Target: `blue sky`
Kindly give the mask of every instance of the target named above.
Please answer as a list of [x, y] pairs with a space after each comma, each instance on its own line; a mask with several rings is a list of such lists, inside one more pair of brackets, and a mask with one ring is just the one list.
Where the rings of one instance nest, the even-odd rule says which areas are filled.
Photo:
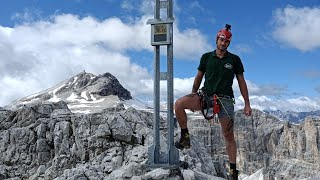
[[[134, 97], [145, 100], [152, 100], [153, 54], [153, 49], [150, 43], [150, 25], [146, 25], [146, 21], [153, 18], [153, 0], [57, 0], [53, 1], [43, 0], [12, 0], [2, 2], [0, 14], [0, 89], [0, 106], [4, 106], [12, 101], [48, 88], [85, 70], [96, 75], [109, 72], [116, 76], [125, 88], [129, 90]], [[242, 1], [232, 0], [219, 2], [203, 0], [196, 1], [184, 0], [174, 0], [174, 77], [175, 99], [190, 92], [194, 77], [197, 72], [198, 63], [202, 53], [215, 49], [215, 34], [227, 23], [232, 25], [233, 38], [230, 46], [229, 51], [239, 55], [245, 67], [245, 77], [247, 81], [252, 107], [261, 109], [305, 111], [320, 110], [320, 18], [320, 2], [316, 0], [296, 0]], [[234, 88], [236, 99], [236, 109], [243, 108], [243, 102], [238, 89], [236, 80], [234, 82]], [[165, 72], [165, 49], [162, 48], [161, 70]], [[161, 86], [162, 99], [165, 100], [165, 86]]]

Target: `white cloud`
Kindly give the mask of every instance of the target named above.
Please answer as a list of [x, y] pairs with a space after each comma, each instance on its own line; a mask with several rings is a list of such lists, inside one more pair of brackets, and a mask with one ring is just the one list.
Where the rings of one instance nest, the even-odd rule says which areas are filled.
[[154, 1], [146, 0], [142, 0], [142, 2], [143, 3], [139, 4], [140, 9], [139, 9], [141, 13], [145, 14], [146, 15], [154, 15]]
[[[176, 99], [191, 93], [194, 77], [190, 77], [192, 78], [182, 78], [184, 79], [178, 78], [174, 78], [174, 99]], [[146, 88], [142, 89], [140, 93], [150, 97], [152, 94], [153, 96], [153, 80], [149, 79], [150, 80], [145, 80], [143, 81]], [[160, 81], [160, 97], [161, 101], [166, 101], [167, 89], [167, 81]]]
[[[154, 18], [150, 16], [142, 16], [129, 23], [125, 23], [120, 19], [115, 17], [102, 20], [98, 20], [90, 16], [81, 18], [75, 15], [67, 14], [52, 16], [52, 20], [44, 20], [18, 25], [13, 28], [5, 27], [0, 26], [0, 107], [15, 99], [32, 94], [50, 87], [85, 70], [97, 75], [109, 72], [119, 79], [120, 83], [131, 92], [133, 96], [147, 96], [152, 98], [153, 92], [153, 84], [152, 77], [149, 73], [146, 68], [134, 63], [127, 53], [129, 51], [143, 51], [152, 53], [153, 49], [150, 43], [150, 26], [146, 24], [146, 20]], [[275, 84], [270, 88], [257, 85], [252, 82], [247, 80], [247, 82], [253, 107], [262, 108], [297, 109], [313, 110], [320, 107], [320, 99], [305, 99], [301, 98], [286, 100], [282, 100], [269, 98], [285, 91], [285, 87], [279, 87]], [[195, 29], [180, 30], [175, 22], [174, 27], [174, 58], [190, 60], [198, 60], [202, 53], [211, 50], [213, 46], [208, 43], [208, 38], [203, 35], [199, 30]], [[175, 99], [191, 92], [194, 77], [182, 79], [174, 78], [174, 91]], [[161, 83], [161, 97], [165, 100], [166, 90], [166, 84], [163, 80]], [[235, 94], [238, 98], [240, 94], [237, 83], [234, 83]], [[236, 108], [244, 107], [240, 97], [236, 104]], [[148, 1], [143, 1], [145, 7], [149, 6]]]
[[175, 78], [174, 81], [174, 94], [176, 98], [178, 98], [187, 94], [190, 94], [192, 90], [192, 86], [194, 81], [194, 77], [190, 77], [192, 78], [183, 78], [185, 79]]
[[[318, 110], [320, 109], [320, 98], [314, 98], [312, 99], [307, 97], [301, 96], [297, 96], [290, 98], [283, 96], [287, 91], [281, 86], [275, 85], [257, 85], [248, 80], [246, 80], [248, 88], [251, 107], [256, 109], [263, 110], [280, 110], [285, 111], [289, 110], [293, 111], [304, 112]], [[237, 83], [235, 79], [233, 87], [236, 101], [235, 109], [242, 109], [244, 106], [244, 102], [243, 98], [240, 93], [240, 91]]]
[[[320, 110], [320, 98], [313, 98], [313, 99], [306, 97], [298, 96], [293, 98], [289, 98], [279, 97], [281, 93], [277, 94], [273, 94], [265, 95], [266, 89], [272, 89], [274, 85], [270, 85], [270, 87], [267, 85], [260, 86], [255, 84], [248, 80], [246, 80], [249, 92], [250, 102], [252, 108], [262, 110], [281, 110], [285, 111], [289, 110], [293, 111], [304, 112], [316, 110]], [[174, 78], [174, 95], [175, 99], [176, 99], [190, 93], [194, 81], [194, 77], [182, 79]], [[235, 79], [233, 87], [235, 96], [235, 110], [243, 109], [244, 105], [244, 101], [242, 96], [241, 96], [237, 81]], [[163, 93], [164, 95], [166, 90], [162, 89]], [[202, 83], [200, 87], [204, 86], [202, 81]]]
[[19, 97], [23, 97], [27, 95], [35, 92], [40, 90], [42, 87], [43, 89], [42, 84], [37, 81], [39, 80], [35, 78], [21, 77], [12, 77], [5, 75], [7, 76], [2, 76], [0, 80], [0, 90], [1, 88], [0, 97], [0, 106], [5, 105], [7, 105], [5, 103], [12, 101]]
[[[80, 18], [77, 16], [69, 14], [54, 16], [52, 21], [40, 21], [32, 24], [19, 26], [16, 26], [12, 34], [12, 41], [19, 41], [15, 43], [18, 47], [23, 45], [23, 48], [30, 47], [37, 47], [41, 45], [59, 46], [68, 45], [72, 46], [73, 45], [77, 46], [81, 44], [83, 46], [96, 44], [97, 45], [104, 45], [108, 49], [116, 51], [131, 49], [137, 50], [148, 49], [152, 49], [148, 43], [150, 38], [151, 37], [144, 35], [150, 33], [150, 29], [145, 24], [147, 17], [143, 17], [134, 23], [127, 25], [117, 18], [110, 18], [103, 21], [99, 21], [92, 17], [88, 17]], [[30, 36], [24, 36], [24, 34], [28, 34]]]
[[[177, 18], [176, 17], [173, 26], [174, 57], [179, 59], [190, 60], [194, 60], [198, 61], [200, 56], [205, 52], [210, 51], [213, 49], [212, 44], [208, 42], [208, 38], [197, 29], [187, 29], [181, 30], [178, 28], [179, 24], [179, 19]], [[140, 11], [146, 15], [148, 15], [149, 20], [150, 19], [154, 19], [154, 6], [154, 1], [146, 0], [142, 0], [142, 3], [140, 7]], [[191, 3], [191, 7], [199, 9], [203, 9], [199, 3], [200, 2], [194, 1], [196, 2]], [[174, 2], [174, 12], [180, 11], [179, 4], [180, 3]], [[162, 15], [163, 11], [159, 13]], [[166, 14], [163, 15], [166, 16]]]
[[134, 24], [127, 25], [117, 18], [111, 18], [103, 21], [99, 21], [91, 17], [80, 18], [73, 15], [68, 14], [54, 17], [51, 21], [41, 21], [20, 25], [13, 28], [3, 27], [0, 28], [0, 52], [0, 86], [1, 90], [0, 103], [2, 106], [17, 98], [23, 97], [52, 86], [84, 70], [97, 74], [109, 72], [116, 76], [123, 85], [135, 94], [137, 93], [139, 88], [143, 88], [143, 84], [140, 80], [151, 78], [149, 74], [145, 68], [131, 62], [130, 58], [123, 53], [126, 49], [141, 50], [145, 49], [151, 51], [152, 49], [149, 44], [149, 37], [144, 35], [150, 31], [145, 24], [145, 19], [141, 19]]
[[208, 38], [203, 35], [199, 30], [193, 29], [188, 29], [181, 32], [180, 31], [175, 25], [174, 27], [174, 40], [173, 38], [174, 44], [174, 48], [175, 52], [174, 53], [175, 57], [176, 57], [188, 60], [194, 60], [198, 61], [200, 56], [205, 52], [207, 52], [213, 49], [212, 45], [208, 42]]
[[[318, 98], [311, 99], [307, 97], [299, 97], [286, 99], [284, 98], [280, 98], [261, 96], [256, 96], [252, 95], [254, 96], [250, 96], [250, 103], [252, 108], [262, 110], [276, 110], [287, 111], [287, 110], [299, 112], [305, 112], [319, 110], [320, 108], [320, 99]], [[244, 101], [242, 96], [238, 96], [236, 99], [235, 109], [243, 109], [244, 105]]]
[[313, 7], [315, 8], [307, 7], [299, 8], [288, 6], [283, 9], [277, 9], [274, 13], [273, 19], [275, 27], [273, 34], [273, 38], [278, 41], [284, 43], [284, 44], [298, 49], [302, 51], [310, 51], [316, 49], [320, 47], [320, 18], [319, 20], [320, 14], [320, 7]]
[[[153, 86], [150, 83], [152, 78], [146, 68], [136, 64], [132, 63], [132, 59], [127, 55], [127, 51], [153, 52], [153, 48], [150, 44], [150, 26], [146, 25], [146, 20], [153, 18], [148, 16], [143, 16], [130, 23], [124, 23], [121, 19], [113, 17], [102, 20], [98, 20], [93, 17], [89, 16], [82, 18], [78, 16], [69, 14], [64, 14], [60, 15], [52, 16], [50, 20], [41, 20], [34, 22], [23, 23], [12, 28], [0, 26], [0, 86], [2, 90], [0, 98], [0, 105], [2, 106], [17, 98], [23, 97], [53, 86], [57, 83], [85, 70], [98, 75], [109, 72], [118, 78], [121, 83], [134, 95], [150, 94], [153, 90]], [[200, 52], [206, 47], [206, 38], [198, 31], [192, 29], [182, 32], [175, 26], [175, 58], [191, 58], [194, 56], [199, 57]], [[195, 43], [184, 43], [190, 41]]]

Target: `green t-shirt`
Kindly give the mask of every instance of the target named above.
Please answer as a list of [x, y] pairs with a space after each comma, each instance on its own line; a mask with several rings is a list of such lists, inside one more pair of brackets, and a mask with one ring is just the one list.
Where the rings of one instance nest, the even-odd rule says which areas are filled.
[[216, 56], [216, 52], [212, 51], [202, 55], [198, 69], [200, 71], [204, 72], [205, 74], [204, 91], [210, 95], [215, 94], [221, 94], [230, 96], [234, 98], [232, 86], [235, 74], [240, 74], [244, 72], [243, 64], [242, 64], [241, 60], [238, 56], [227, 51], [224, 57], [220, 58]]

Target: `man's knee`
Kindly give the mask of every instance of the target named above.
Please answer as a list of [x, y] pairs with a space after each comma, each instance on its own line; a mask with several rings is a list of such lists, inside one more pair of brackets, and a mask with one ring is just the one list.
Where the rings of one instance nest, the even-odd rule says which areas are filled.
[[184, 105], [183, 100], [184, 99], [180, 98], [176, 100], [174, 108], [175, 108], [175, 110], [183, 109], [183, 103]]
[[176, 99], [175, 106], [175, 111], [180, 110], [190, 109], [195, 110], [200, 110], [200, 109], [199, 105], [200, 107], [199, 100], [197, 94], [193, 93], [182, 97], [177, 100]]

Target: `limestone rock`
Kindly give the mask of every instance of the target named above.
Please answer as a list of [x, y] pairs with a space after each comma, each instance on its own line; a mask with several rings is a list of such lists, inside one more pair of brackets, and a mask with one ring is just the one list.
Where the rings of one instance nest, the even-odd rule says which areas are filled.
[[[298, 179], [305, 178], [320, 177], [320, 169], [319, 152], [320, 142], [318, 137], [320, 137], [320, 116], [307, 117], [301, 124], [293, 124], [287, 121], [280, 121], [276, 117], [258, 110], [254, 110], [251, 117], [245, 117], [242, 111], [237, 111], [234, 116], [235, 124], [235, 133], [238, 150], [237, 164], [241, 172], [248, 175], [253, 174], [262, 168], [265, 179], [271, 178]], [[201, 137], [202, 142], [207, 146], [207, 152], [210, 152], [214, 159], [222, 159], [227, 160], [227, 158], [220, 155], [226, 155], [224, 141], [219, 126], [212, 126], [205, 120], [201, 116], [192, 114], [188, 125], [191, 130], [192, 137], [194, 136]]]

